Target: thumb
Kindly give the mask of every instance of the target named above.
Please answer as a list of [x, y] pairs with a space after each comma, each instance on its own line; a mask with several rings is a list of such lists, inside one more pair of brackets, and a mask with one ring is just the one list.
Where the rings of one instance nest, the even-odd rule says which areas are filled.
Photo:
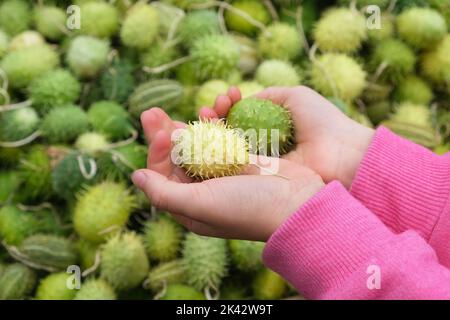
[[284, 105], [286, 101], [292, 93], [292, 88], [290, 87], [270, 87], [256, 94], [254, 97], [261, 99], [269, 100], [276, 104], [280, 105]]

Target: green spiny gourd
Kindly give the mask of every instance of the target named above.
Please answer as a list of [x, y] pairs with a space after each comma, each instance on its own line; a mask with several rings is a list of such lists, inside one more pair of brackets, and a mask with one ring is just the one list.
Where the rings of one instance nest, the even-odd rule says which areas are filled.
[[42, 136], [48, 141], [52, 143], [68, 143], [73, 141], [80, 135], [88, 131], [89, 127], [89, 120], [87, 114], [79, 106], [71, 105], [66, 105], [50, 110], [49, 112], [44, 118], [41, 126]]
[[67, 62], [72, 71], [80, 78], [93, 78], [105, 67], [108, 62], [108, 56], [110, 49], [110, 45], [108, 41], [89, 36], [81, 35], [73, 39], [70, 44], [66, 57]]
[[126, 59], [119, 60], [115, 60], [110, 67], [105, 70], [101, 77], [100, 82], [101, 89], [102, 93], [104, 99], [108, 100], [115, 101], [121, 104], [125, 102], [132, 91], [135, 85], [135, 80], [133, 76], [133, 67], [131, 63]]
[[176, 159], [176, 163], [185, 169], [190, 176], [201, 179], [207, 179], [228, 176], [237, 175], [248, 162], [248, 146], [246, 140], [235, 130], [229, 128], [221, 121], [216, 123], [203, 121], [197, 121], [188, 125], [186, 129], [181, 130], [179, 135], [176, 139], [173, 155]]
[[82, 238], [78, 239], [75, 245], [76, 248], [78, 253], [80, 264], [82, 270], [85, 270], [93, 267], [95, 264], [97, 254], [99, 251], [99, 245], [94, 243], [92, 243]]
[[21, 196], [27, 200], [33, 201], [47, 199], [51, 196], [51, 173], [52, 169], [51, 164], [51, 158], [49, 153], [49, 149], [41, 145], [35, 145], [30, 148], [28, 152], [20, 161], [19, 169], [21, 174], [21, 178], [23, 182], [21, 186]]
[[39, 6], [34, 9], [34, 22], [37, 30], [44, 36], [48, 39], [54, 41], [59, 41], [64, 35], [66, 31], [66, 21], [67, 19], [65, 11], [55, 6], [46, 6], [42, 5], [44, 6]]
[[380, 22], [380, 28], [369, 28], [368, 32], [368, 36], [371, 43], [376, 45], [378, 42], [393, 37], [395, 30], [395, 17], [387, 12], [383, 12], [381, 15]]
[[301, 36], [295, 27], [285, 23], [275, 23], [266, 28], [260, 35], [258, 41], [259, 50], [263, 57], [267, 59], [294, 60], [302, 51]]
[[357, 11], [345, 8], [338, 8], [327, 11], [317, 24], [314, 31], [314, 38], [318, 47], [324, 52], [333, 52], [352, 53], [357, 51], [362, 45], [363, 41], [367, 39], [366, 17]]
[[248, 37], [240, 35], [233, 35], [233, 39], [238, 43], [240, 50], [240, 55], [238, 65], [238, 69], [242, 74], [247, 75], [253, 74], [259, 64], [260, 54], [258, 50], [258, 45], [256, 41]]
[[36, 283], [36, 275], [34, 271], [22, 264], [16, 263], [5, 266], [0, 277], [0, 300], [15, 299], [13, 300], [23, 299], [27, 298], [31, 293]]
[[17, 147], [13, 147], [9, 148], [0, 148], [0, 168], [9, 168], [16, 167], [19, 163], [23, 156], [24, 152], [23, 148]]
[[7, 32], [7, 33], [11, 35], [15, 35], [28, 29], [31, 23], [32, 18], [30, 10], [29, 5], [26, 1], [22, 0], [6, 0], [1, 3], [0, 8], [0, 28]]
[[90, 279], [83, 283], [79, 291], [75, 294], [74, 300], [116, 300], [117, 298], [116, 294], [114, 290], [111, 285], [102, 279]]
[[288, 62], [279, 60], [266, 60], [259, 65], [256, 71], [255, 77], [256, 81], [265, 87], [278, 86], [296, 86], [300, 84], [300, 77], [293, 65]]
[[68, 71], [63, 69], [58, 69], [49, 71], [35, 78], [35, 80], [31, 82], [28, 88], [29, 97], [40, 113], [45, 113], [54, 108], [69, 104], [75, 103], [77, 101], [81, 91], [81, 86], [77, 79]]
[[144, 245], [140, 237], [136, 234], [132, 232], [126, 232], [128, 233], [118, 234], [111, 238], [103, 245], [101, 253], [101, 277], [107, 281], [118, 290], [130, 289], [136, 287], [142, 283], [148, 274], [149, 270], [149, 264]]
[[[11, 170], [5, 171], [0, 171], [0, 180], [2, 183], [0, 186], [0, 205], [8, 203], [13, 199], [15, 194], [18, 190], [18, 188], [21, 182], [20, 179], [20, 175], [17, 171]], [[1, 208], [0, 211], [1, 213]]]
[[47, 234], [35, 234], [24, 239], [18, 247], [10, 248], [10, 252], [13, 257], [19, 261], [32, 268], [53, 272], [62, 270], [66, 270], [68, 266], [76, 264], [78, 259], [77, 253], [75, 247], [72, 242], [68, 239], [60, 236]]
[[398, 81], [404, 77], [407, 74], [411, 73], [414, 69], [416, 62], [416, 57], [413, 50], [411, 48], [401, 41], [396, 39], [387, 39], [378, 43], [371, 55], [370, 62], [371, 69], [375, 72], [383, 67], [382, 78], [384, 78], [393, 81]]
[[139, 3], [128, 10], [127, 14], [122, 24], [120, 32], [120, 36], [123, 44], [126, 46], [139, 49], [144, 49], [150, 47], [158, 33], [160, 21], [158, 11], [152, 6], [143, 3]]
[[186, 13], [180, 8], [174, 5], [169, 1], [163, 1], [165, 2], [153, 3], [152, 5], [157, 11], [159, 18], [159, 22], [160, 22], [158, 30], [159, 35], [166, 37], [175, 32], [180, 22], [185, 17]]
[[262, 253], [265, 245], [263, 242], [259, 242], [242, 240], [229, 240], [229, 247], [232, 261], [235, 266], [240, 270], [246, 272], [250, 272], [258, 270], [262, 267]]
[[237, 67], [239, 60], [239, 45], [234, 41], [232, 37], [223, 35], [207, 35], [196, 40], [193, 45], [190, 51], [198, 77], [204, 80], [215, 78], [223, 79], [227, 77], [231, 71]]
[[116, 34], [119, 28], [119, 13], [116, 7], [110, 3], [102, 2], [85, 2], [80, 7], [80, 19], [81, 17], [80, 25], [81, 27], [79, 31], [80, 33], [100, 38], [108, 38]]
[[446, 35], [444, 39], [433, 49], [423, 55], [421, 62], [421, 67], [423, 75], [434, 83], [440, 86], [445, 86], [450, 87], [450, 55], [448, 54], [450, 51], [450, 35]]
[[72, 289], [68, 285], [70, 282], [72, 275], [65, 272], [59, 272], [50, 274], [41, 280], [36, 291], [35, 300], [72, 300], [75, 296], [77, 292], [76, 288]]
[[428, 0], [428, 3], [429, 1], [431, 7], [439, 11], [444, 17], [445, 18], [448, 29], [449, 32], [450, 30], [450, 9], [449, 11], [450, 1], [448, 0]]
[[399, 13], [400, 13], [410, 8], [417, 7], [427, 7], [429, 4], [429, 0], [397, 0], [395, 5], [394, 12]]
[[[232, 2], [232, 6], [237, 10], [263, 25], [269, 23], [271, 19], [270, 14], [265, 6], [261, 1], [255, 0], [240, 0]], [[249, 35], [253, 35], [260, 30], [258, 27], [251, 23], [245, 18], [231, 10], [227, 10], [225, 14], [225, 21], [227, 26], [230, 30]]]
[[182, 283], [186, 281], [185, 276], [186, 267], [184, 263], [181, 259], [178, 259], [167, 262], [163, 262], [156, 266], [150, 269], [150, 271], [146, 281], [145, 282], [145, 286], [155, 292], [157, 292], [162, 289], [166, 286], [178, 283]]
[[147, 147], [135, 142], [113, 149], [109, 150], [100, 154], [97, 162], [99, 170], [99, 178], [117, 181], [127, 181], [134, 170], [146, 167], [147, 153]]
[[55, 193], [66, 199], [73, 199], [75, 196], [84, 186], [92, 184], [95, 180], [96, 165], [95, 160], [87, 155], [80, 154], [76, 152], [73, 152], [64, 157], [61, 161], [59, 161], [52, 172], [52, 186]]
[[8, 49], [9, 43], [9, 37], [4, 31], [0, 30], [0, 58], [1, 60], [6, 53]]
[[159, 106], [168, 111], [173, 110], [180, 102], [183, 96], [183, 86], [175, 80], [168, 80], [165, 79], [161, 80], [152, 80], [139, 85], [132, 94], [129, 99], [129, 111], [134, 117], [139, 118], [141, 113], [150, 107]]
[[393, 90], [392, 85], [386, 82], [369, 82], [366, 87], [363, 93], [362, 97], [365, 102], [369, 104], [374, 103], [385, 100], [388, 100]]
[[242, 98], [247, 98], [252, 96], [264, 90], [264, 87], [258, 83], [254, 81], [245, 81], [238, 84], [238, 87], [241, 93]]
[[314, 88], [324, 95], [327, 96], [337, 97], [347, 102], [353, 100], [361, 95], [366, 85], [366, 73], [358, 63], [352, 58], [342, 54], [325, 54], [318, 57], [313, 63], [311, 67], [311, 82]]
[[127, 111], [119, 104], [113, 101], [98, 101], [90, 106], [88, 113], [89, 121], [95, 131], [104, 134], [108, 139], [113, 140], [121, 139], [130, 136], [131, 132], [133, 129], [130, 117]]
[[400, 105], [396, 108], [395, 112], [391, 117], [392, 120], [394, 120], [405, 123], [412, 124], [420, 126], [428, 127], [432, 128], [431, 115], [431, 110], [425, 105], [420, 105], [406, 102]]
[[207, 35], [218, 34], [220, 33], [220, 29], [218, 16], [216, 12], [212, 10], [193, 10], [195, 11], [188, 12], [181, 22], [178, 29], [178, 33], [182, 42], [185, 47], [190, 48], [196, 40], [202, 37]]
[[22, 89], [28, 86], [34, 78], [56, 67], [59, 63], [59, 59], [57, 54], [53, 48], [48, 45], [36, 45], [9, 52], [0, 63], [0, 68], [4, 70], [12, 86], [18, 89]]
[[220, 95], [226, 94], [230, 86], [227, 82], [223, 80], [214, 79], [204, 82], [199, 88], [196, 94], [195, 101], [195, 105], [197, 113], [202, 107], [213, 107], [216, 99]]
[[395, 100], [398, 102], [406, 102], [408, 101], [414, 104], [418, 104], [427, 105], [432, 101], [433, 97], [433, 93], [432, 89], [428, 83], [420, 77], [414, 75], [410, 75], [401, 81], [395, 91]]
[[9, 51], [15, 51], [20, 50], [26, 48], [32, 47], [36, 45], [43, 45], [45, 44], [45, 40], [43, 36], [38, 32], [30, 30], [21, 33], [13, 37], [10, 42], [9, 47]]
[[195, 71], [195, 67], [191, 60], [187, 62], [182, 64], [178, 66], [175, 70], [176, 75], [176, 79], [182, 84], [186, 86], [194, 86], [199, 84], [199, 80]]
[[373, 123], [377, 125], [384, 120], [388, 118], [388, 117], [391, 112], [391, 104], [387, 101], [379, 101], [374, 103], [367, 106], [366, 109], [367, 115], [371, 121]]
[[179, 284], [170, 284], [172, 285], [168, 285], [165, 291], [163, 296], [159, 299], [164, 300], [205, 300], [205, 297], [203, 293], [192, 287], [187, 285]]
[[[147, 49], [141, 54], [140, 59], [141, 64], [146, 68], [150, 69], [159, 67], [169, 63], [180, 57], [180, 52], [176, 46], [167, 46], [161, 41], [156, 41], [151, 47]], [[165, 78], [170, 76], [170, 70], [168, 71], [161, 72], [154, 74], [149, 73], [149, 78]]]
[[200, 236], [190, 232], [186, 237], [183, 250], [183, 257], [186, 268], [186, 276], [187, 282], [198, 290], [202, 290], [206, 288], [218, 289], [224, 276], [228, 273], [227, 246], [226, 240], [217, 238], [212, 238]]
[[109, 143], [105, 135], [95, 132], [87, 132], [80, 135], [75, 142], [75, 147], [81, 152], [88, 155], [95, 156], [99, 154], [100, 152], [104, 151], [109, 148]]
[[[260, 152], [266, 155], [278, 155], [287, 153], [293, 141], [293, 123], [289, 111], [281, 106], [270, 102], [272, 101], [253, 98], [246, 98], [235, 104], [230, 111], [227, 117], [227, 123], [230, 127], [242, 129], [246, 134], [249, 139], [250, 149], [252, 153]], [[274, 132], [277, 136], [273, 137]], [[276, 132], [271, 131], [276, 129]]]
[[85, 192], [79, 194], [77, 202], [74, 209], [74, 215], [73, 220], [75, 229], [79, 235], [89, 241], [96, 243], [104, 241], [111, 232], [120, 230], [126, 223], [131, 213], [135, 199], [126, 188], [123, 184], [105, 181], [96, 185], [87, 188]]
[[149, 258], [154, 260], [163, 261], [168, 261], [176, 258], [180, 251], [183, 232], [181, 226], [168, 216], [162, 216], [155, 220], [148, 221], [145, 225], [144, 241]]
[[438, 43], [441, 41], [447, 32], [446, 22], [443, 16], [436, 10], [428, 8], [411, 8], [401, 13], [397, 18], [397, 29], [400, 36], [403, 40], [412, 46], [419, 49], [433, 48]]
[[255, 298], [261, 300], [273, 300], [280, 299], [283, 295], [287, 289], [287, 285], [284, 279], [276, 273], [267, 268], [264, 268], [258, 272], [254, 279], [252, 284], [253, 292]]
[[27, 107], [18, 109], [6, 112], [1, 115], [0, 120], [0, 141], [16, 141], [24, 139], [29, 136], [36, 131], [40, 120], [38, 115], [36, 111], [31, 107]]

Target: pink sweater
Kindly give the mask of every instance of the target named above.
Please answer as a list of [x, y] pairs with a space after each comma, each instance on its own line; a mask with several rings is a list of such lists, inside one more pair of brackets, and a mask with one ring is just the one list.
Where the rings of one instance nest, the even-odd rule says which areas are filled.
[[379, 128], [355, 178], [350, 193], [338, 182], [330, 183], [305, 204], [282, 225], [269, 240], [264, 251], [263, 258], [266, 265], [284, 277], [308, 299], [450, 299], [450, 264], [450, 154], [439, 156], [396, 135], [384, 128]]

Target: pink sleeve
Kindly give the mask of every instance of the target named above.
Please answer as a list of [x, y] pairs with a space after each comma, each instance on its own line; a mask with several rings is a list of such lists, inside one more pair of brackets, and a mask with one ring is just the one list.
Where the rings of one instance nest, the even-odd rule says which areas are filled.
[[399, 233], [409, 230], [416, 230], [435, 250], [441, 263], [450, 268], [450, 154], [439, 156], [428, 150], [396, 135], [381, 126], [377, 131], [368, 151], [359, 168], [350, 190], [351, 194], [376, 215], [395, 233]]
[[263, 254], [264, 263], [285, 278], [309, 299], [450, 299], [450, 271], [438, 263], [437, 257], [434, 251], [417, 233], [410, 231], [400, 234], [395, 234], [384, 225], [376, 216], [350, 195], [340, 183], [332, 182], [306, 203], [279, 228], [268, 241]]

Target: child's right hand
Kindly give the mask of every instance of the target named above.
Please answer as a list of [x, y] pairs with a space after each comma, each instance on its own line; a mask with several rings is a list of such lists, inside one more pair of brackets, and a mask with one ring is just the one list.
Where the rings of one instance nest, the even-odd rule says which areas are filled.
[[[340, 180], [346, 187], [350, 187], [359, 165], [365, 154], [374, 134], [372, 129], [365, 127], [351, 119], [344, 114], [329, 101], [314, 91], [306, 87], [300, 86], [291, 88], [281, 87], [273, 87], [265, 90], [256, 95], [256, 98], [267, 99], [290, 110], [294, 122], [296, 146], [292, 151], [283, 157], [287, 159], [310, 168], [322, 176], [325, 182]], [[214, 108], [201, 108], [200, 116], [206, 118], [220, 118], [225, 117], [231, 108], [241, 97], [239, 90], [235, 88], [231, 88], [228, 93], [217, 98]]]

